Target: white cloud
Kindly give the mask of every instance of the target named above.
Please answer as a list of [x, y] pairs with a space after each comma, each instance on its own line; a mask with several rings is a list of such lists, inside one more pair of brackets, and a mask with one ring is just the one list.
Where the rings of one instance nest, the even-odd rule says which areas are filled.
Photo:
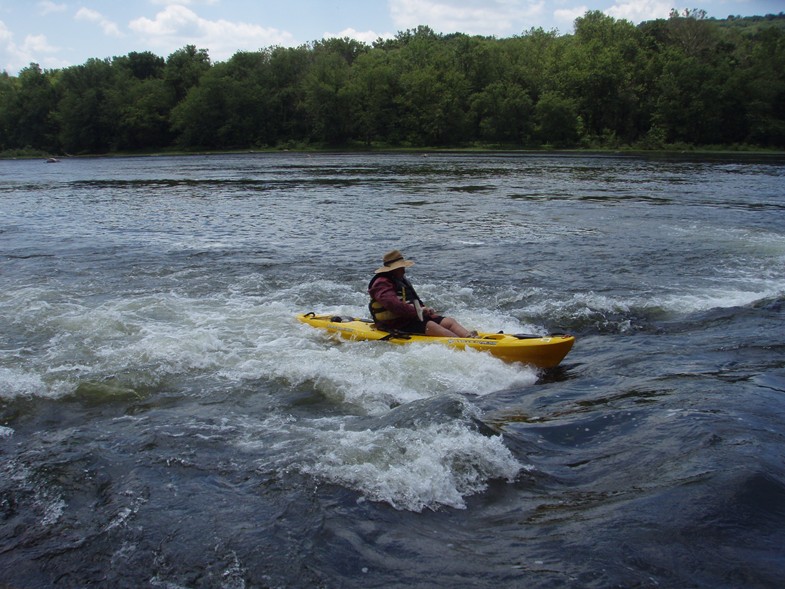
[[0, 43], [4, 44], [11, 41], [13, 37], [12, 33], [7, 27], [3, 21], [0, 21]]
[[16, 48], [13, 42], [13, 34], [7, 27], [4, 22], [0, 20], [0, 71], [15, 72], [19, 66], [19, 62], [16, 58]]
[[322, 35], [324, 39], [333, 38], [345, 38], [347, 37], [371, 45], [380, 38], [385, 39], [391, 39], [395, 37], [395, 34], [391, 33], [385, 33], [379, 34], [373, 31], [368, 31], [360, 32], [352, 28], [348, 28], [336, 33], [326, 32]]
[[461, 32], [469, 34], [496, 35], [505, 35], [526, 30], [534, 26], [535, 18], [543, 13], [545, 4], [544, 0], [389, 0], [390, 12], [395, 24], [402, 29], [413, 28], [419, 25], [426, 25], [440, 32]]
[[105, 35], [110, 36], [121, 37], [123, 36], [118, 26], [112, 21], [103, 16], [102, 14], [94, 10], [83, 7], [76, 12], [75, 20], [91, 22], [99, 25], [103, 31]]
[[582, 5], [574, 7], [554, 10], [554, 18], [557, 22], [572, 26], [574, 22], [578, 17], [582, 17], [590, 9], [583, 5]]
[[157, 5], [163, 5], [167, 6], [172, 5], [182, 5], [184, 6], [196, 4], [200, 4], [211, 5], [218, 4], [221, 0], [150, 0], [151, 3]]
[[56, 57], [59, 48], [52, 46], [44, 35], [27, 35], [21, 45], [15, 43], [13, 33], [7, 27], [4, 22], [0, 20], [0, 68], [14, 74], [34, 61], [45, 68], [63, 67], [64, 63]]
[[170, 3], [152, 19], [141, 17], [130, 22], [129, 27], [142, 37], [140, 42], [168, 51], [173, 51], [189, 44], [193, 44], [208, 51], [213, 60], [226, 60], [239, 50], [253, 51], [273, 45], [295, 45], [294, 37], [288, 32], [247, 23], [204, 19], [183, 5]]
[[54, 53], [60, 50], [56, 47], [50, 45], [45, 35], [27, 35], [22, 46], [22, 51], [26, 53]]
[[50, 0], [42, 0], [37, 3], [39, 9], [39, 13], [44, 16], [45, 16], [51, 13], [55, 13], [64, 12], [67, 8], [67, 4], [58, 4]]
[[657, 19], [667, 19], [673, 6], [672, 2], [657, 0], [630, 0], [620, 2], [617, 0], [616, 4], [604, 11], [608, 15], [618, 19], [622, 19], [630, 21], [635, 24], [645, 21]]

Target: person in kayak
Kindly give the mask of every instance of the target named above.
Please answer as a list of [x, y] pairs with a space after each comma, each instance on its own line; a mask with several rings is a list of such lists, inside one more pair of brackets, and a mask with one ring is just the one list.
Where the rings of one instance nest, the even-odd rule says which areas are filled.
[[380, 329], [401, 331], [416, 334], [424, 334], [430, 336], [457, 337], [465, 338], [477, 336], [477, 332], [468, 330], [453, 318], [440, 315], [432, 308], [424, 307], [415, 290], [405, 275], [405, 269], [415, 264], [412, 260], [406, 260], [400, 250], [393, 250], [383, 255], [383, 266], [375, 270], [375, 274], [369, 284], [368, 289], [371, 299], [369, 307], [374, 322]]

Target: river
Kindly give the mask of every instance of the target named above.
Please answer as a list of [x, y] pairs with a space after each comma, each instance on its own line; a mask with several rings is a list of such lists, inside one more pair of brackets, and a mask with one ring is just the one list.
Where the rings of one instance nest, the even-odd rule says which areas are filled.
[[[530, 154], [280, 153], [0, 162], [0, 587], [326, 588], [413, 587], [776, 587], [785, 576], [785, 162], [782, 158]], [[426, 303], [481, 331], [575, 334], [577, 344], [557, 369], [545, 372], [478, 353], [432, 345], [337, 342], [295, 320], [295, 313], [312, 311], [367, 316], [367, 284], [386, 250], [400, 249], [417, 263], [407, 272]]]

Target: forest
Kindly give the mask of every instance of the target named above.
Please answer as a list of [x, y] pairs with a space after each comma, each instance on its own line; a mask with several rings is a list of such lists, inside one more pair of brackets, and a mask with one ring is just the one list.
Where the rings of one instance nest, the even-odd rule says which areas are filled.
[[212, 63], [208, 50], [189, 45], [164, 58], [146, 51], [45, 71], [33, 62], [16, 76], [0, 73], [0, 154], [6, 157], [36, 154], [69, 155], [207, 150], [436, 147], [530, 149], [785, 149], [785, 14], [710, 20], [702, 10], [673, 11], [669, 18], [634, 24], [591, 10], [575, 21], [574, 34], [562, 35], [536, 28], [509, 38], [438, 34], [423, 25], [369, 45], [347, 38], [324, 39], [294, 48], [275, 46], [252, 52], [236, 52], [228, 61]]

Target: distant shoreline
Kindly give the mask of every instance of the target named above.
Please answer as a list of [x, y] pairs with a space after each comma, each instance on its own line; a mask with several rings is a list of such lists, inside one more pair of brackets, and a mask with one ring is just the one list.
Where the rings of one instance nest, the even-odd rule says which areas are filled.
[[45, 162], [52, 160], [61, 161], [71, 159], [146, 157], [179, 157], [212, 155], [292, 154], [358, 154], [411, 153], [426, 156], [430, 154], [491, 154], [495, 153], [538, 156], [569, 155], [623, 156], [644, 157], [666, 157], [670, 158], [693, 157], [708, 157], [735, 158], [742, 157], [785, 158], [785, 150], [754, 148], [733, 149], [729, 148], [660, 149], [653, 150], [635, 149], [521, 149], [499, 146], [471, 147], [379, 147], [361, 148], [355, 147], [315, 148], [277, 148], [222, 150], [167, 150], [116, 152], [71, 155], [67, 154], [26, 153], [0, 153], [0, 160], [33, 160], [40, 159]]

